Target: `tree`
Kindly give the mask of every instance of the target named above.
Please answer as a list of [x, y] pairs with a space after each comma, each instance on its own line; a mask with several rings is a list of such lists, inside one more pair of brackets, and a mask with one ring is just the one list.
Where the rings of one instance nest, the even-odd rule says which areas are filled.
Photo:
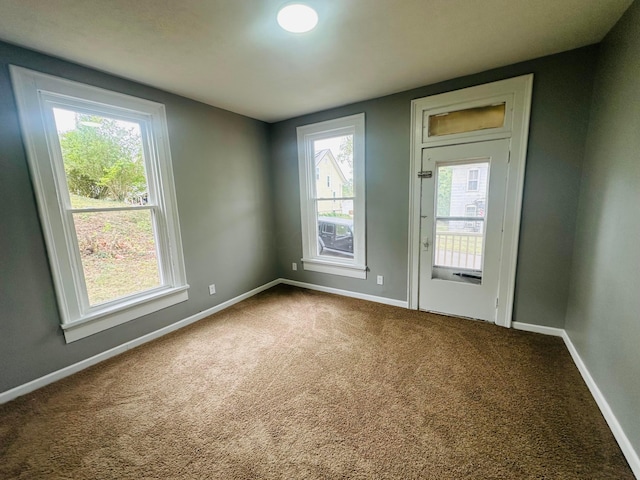
[[449, 216], [450, 214], [451, 193], [452, 179], [452, 173], [453, 169], [450, 167], [446, 167], [438, 169], [437, 209], [436, 216]]
[[354, 171], [353, 170], [353, 135], [349, 135], [342, 138], [338, 155], [337, 156], [337, 160], [340, 164], [348, 167], [350, 172]]
[[343, 186], [342, 197], [349, 197], [353, 196], [353, 135], [349, 135], [342, 138], [339, 151], [336, 159], [345, 174], [347, 181]]
[[97, 199], [107, 198], [120, 201], [130, 200], [146, 191], [146, 183], [140, 133], [137, 129], [125, 127], [122, 123], [111, 119], [83, 114], [76, 114], [76, 128], [60, 134], [60, 142], [69, 189], [71, 193]]

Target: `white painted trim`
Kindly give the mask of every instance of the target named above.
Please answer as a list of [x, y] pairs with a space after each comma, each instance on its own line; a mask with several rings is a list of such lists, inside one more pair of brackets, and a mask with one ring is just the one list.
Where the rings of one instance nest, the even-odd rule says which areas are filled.
[[86, 317], [79, 321], [61, 325], [64, 332], [66, 342], [70, 343], [105, 330], [171, 306], [188, 300], [188, 291], [189, 285], [183, 287], [172, 289], [155, 294], [152, 298], [144, 298], [130, 305], [125, 304], [117, 309], [110, 310], [99, 316]]
[[420, 222], [415, 217], [420, 213], [415, 211], [416, 207], [420, 205], [421, 197], [421, 190], [417, 187], [414, 179], [421, 167], [421, 162], [417, 158], [415, 146], [418, 138], [422, 136], [421, 124], [415, 121], [418, 106], [415, 100], [411, 102], [410, 137], [410, 170], [409, 193], [408, 244], [407, 295], [407, 300], [408, 308], [418, 310], [419, 274], [419, 251], [416, 242], [420, 235]]
[[85, 369], [96, 364], [125, 352], [136, 347], [184, 327], [218, 312], [281, 283], [280, 278], [270, 282], [215, 306], [155, 331], [120, 345], [81, 361], [31, 381], [4, 392], [0, 393], [0, 404], [8, 402], [18, 397], [26, 394]]
[[[509, 208], [505, 209], [505, 216], [503, 222], [503, 240], [501, 274], [501, 279], [498, 294], [500, 301], [496, 320], [496, 324], [507, 328], [511, 328], [515, 291], [515, 284], [518, 253], [523, 196], [531, 111], [533, 84], [533, 73], [509, 80], [521, 82], [514, 90], [514, 110], [511, 143], [510, 168], [506, 196]], [[519, 117], [516, 113], [520, 113]]]
[[281, 277], [278, 282], [284, 284], [317, 291], [365, 300], [388, 305], [404, 308], [408, 308], [408, 305], [406, 301], [377, 296], [329, 287], [286, 279]]
[[[36, 197], [66, 341], [71, 342], [138, 317], [188, 299], [186, 278], [165, 108], [162, 104], [31, 70], [11, 65], [10, 72], [18, 109], [18, 113]], [[53, 112], [55, 106], [69, 108], [137, 122], [141, 128], [150, 202], [147, 208], [153, 212], [155, 239], [160, 262], [162, 283], [158, 288], [95, 306], [90, 306], [72, 215], [73, 209], [69, 197]]]
[[[354, 266], [358, 269], [365, 265], [366, 253], [366, 195], [365, 167], [366, 163], [365, 140], [365, 113], [353, 115], [302, 126], [296, 127], [298, 156], [300, 204], [303, 256], [306, 262], [317, 261], [318, 264], [326, 262], [326, 258], [321, 257], [318, 252], [318, 233], [316, 219], [316, 178], [314, 141], [344, 135], [353, 135], [353, 188], [354, 216], [353, 259], [342, 259], [341, 264]], [[349, 276], [355, 278], [366, 279], [366, 273], [353, 273], [347, 270], [326, 268], [319, 266], [303, 265], [303, 269], [332, 274]]]
[[[498, 294], [499, 301], [495, 323], [505, 327], [511, 327], [521, 213], [533, 80], [533, 74], [531, 74], [414, 100], [411, 105], [411, 121], [409, 217], [408, 294], [408, 304], [411, 309], [418, 309], [419, 277], [420, 213], [420, 185], [417, 175], [421, 167], [422, 149], [430, 147], [487, 140], [498, 138], [511, 138], [510, 159], [501, 252], [500, 279]], [[424, 111], [455, 107], [459, 108], [476, 103], [480, 100], [486, 103], [487, 98], [497, 99], [504, 98], [514, 111], [508, 112], [504, 128], [496, 129], [497, 133], [481, 132], [468, 137], [460, 136], [451, 136], [447, 139], [430, 141], [425, 143], [422, 137], [422, 119]]]
[[599, 408], [621, 449], [630, 467], [636, 478], [640, 479], [640, 457], [633, 447], [607, 401], [586, 366], [572, 342], [567, 332], [563, 330], [562, 337], [570, 353], [572, 358], [597, 404]]
[[[380, 303], [403, 308], [408, 308], [408, 302], [306, 283], [283, 278], [279, 278], [204, 311], [89, 358], [4, 392], [0, 394], [0, 404], [5, 403], [113, 357], [207, 317], [279, 284], [283, 284]], [[640, 479], [640, 459], [611, 409], [580, 356], [567, 333], [564, 329], [517, 322], [512, 322], [512, 328], [520, 330], [561, 337], [564, 341], [572, 358], [602, 413], [632, 470], [636, 477]]]
[[564, 329], [558, 328], [545, 326], [525, 323], [519, 322], [512, 322], [512, 328], [518, 330], [538, 333], [551, 336], [563, 337], [565, 333]]
[[302, 258], [303, 269], [305, 270], [344, 276], [361, 279], [366, 279], [367, 273], [367, 267], [363, 265], [358, 265], [340, 264], [336, 262], [327, 262], [314, 259], [306, 259]]
[[622, 452], [635, 476], [640, 479], [640, 457], [633, 447], [604, 396], [593, 378], [572, 342], [568, 334], [564, 329], [517, 322], [512, 322], [512, 327], [515, 329], [560, 337], [562, 338], [572, 358], [590, 392], [597, 404], [601, 412], [620, 447]]

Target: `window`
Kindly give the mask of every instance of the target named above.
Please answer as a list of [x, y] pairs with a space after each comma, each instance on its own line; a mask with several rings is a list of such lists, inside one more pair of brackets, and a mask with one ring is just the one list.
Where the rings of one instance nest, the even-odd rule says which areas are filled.
[[[297, 128], [299, 160], [303, 252], [303, 268], [307, 270], [366, 279], [365, 248], [365, 189], [364, 114], [356, 115], [300, 127]], [[328, 171], [326, 182], [322, 182], [314, 175], [316, 166], [322, 162], [324, 172]]]
[[11, 72], [24, 138], [54, 279], [65, 339], [71, 342], [188, 299], [165, 114], [163, 105], [12, 66]]
[[468, 171], [467, 190], [470, 191], [478, 191], [479, 187], [479, 170], [477, 169], [471, 169]]
[[481, 130], [499, 128], [503, 126], [505, 122], [506, 112], [506, 103], [503, 102], [498, 104], [441, 113], [429, 116], [428, 123], [429, 132], [429, 137], [448, 135], [470, 132]]
[[[475, 204], [465, 205], [465, 217], [476, 217], [477, 215], [477, 207]], [[465, 229], [469, 229], [476, 230], [477, 224], [477, 222], [471, 221], [466, 221], [464, 225]]]
[[475, 217], [477, 213], [477, 206], [475, 205], [467, 205], [465, 208], [465, 216], [468, 217]]

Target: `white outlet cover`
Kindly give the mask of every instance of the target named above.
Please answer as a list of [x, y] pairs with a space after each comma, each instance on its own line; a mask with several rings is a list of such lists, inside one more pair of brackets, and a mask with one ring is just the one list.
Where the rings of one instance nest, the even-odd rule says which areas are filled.
[[297, 263], [293, 262], [292, 265], [292, 270], [296, 271], [297, 269]]
[[383, 277], [382, 275], [378, 275], [377, 278], [377, 284], [379, 285], [383, 285]]
[[209, 286], [209, 291], [210, 295], [214, 295], [216, 293], [216, 289], [215, 284], [213, 284]]

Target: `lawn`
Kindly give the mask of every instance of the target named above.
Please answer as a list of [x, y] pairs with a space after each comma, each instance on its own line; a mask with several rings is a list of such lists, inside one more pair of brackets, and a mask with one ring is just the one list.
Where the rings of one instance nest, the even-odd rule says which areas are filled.
[[[90, 304], [94, 305], [159, 286], [161, 282], [150, 210], [122, 211], [75, 213], [73, 215]], [[110, 208], [129, 205], [120, 202], [92, 199], [71, 194], [73, 208]]]

